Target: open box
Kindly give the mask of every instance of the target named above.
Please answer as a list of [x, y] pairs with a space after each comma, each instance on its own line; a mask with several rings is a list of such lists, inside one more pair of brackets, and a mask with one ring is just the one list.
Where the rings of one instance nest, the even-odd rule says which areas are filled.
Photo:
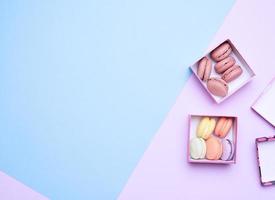
[[[233, 116], [229, 116], [205, 115], [189, 115], [189, 126], [187, 148], [187, 158], [188, 162], [193, 163], [202, 163], [221, 164], [229, 164], [236, 163], [237, 137], [237, 117]], [[233, 148], [233, 155], [231, 159], [229, 160], [220, 160], [222, 159], [214, 160], [209, 160], [205, 158], [201, 159], [193, 159], [190, 154], [190, 143], [191, 139], [197, 137], [196, 132], [197, 132], [197, 128], [200, 122], [203, 117], [208, 117], [213, 118], [217, 121], [219, 118], [223, 117], [227, 118], [231, 118], [233, 122], [231, 128], [228, 133], [226, 137], [222, 139], [218, 138], [220, 141], [228, 139], [232, 142]], [[212, 132], [213, 137], [217, 137], [213, 134]]]
[[[226, 96], [225, 97], [221, 97], [213, 95], [207, 88], [207, 84], [201, 80], [197, 74], [197, 69], [199, 61], [203, 58], [201, 58], [198, 60], [191, 66], [190, 67], [193, 72], [197, 78], [210, 95], [214, 100], [216, 103], [220, 103], [229, 97], [247, 83], [256, 75], [239, 52], [233, 43], [228, 39], [221, 43], [222, 44], [225, 42], [229, 43], [232, 49], [232, 51], [230, 55], [231, 56], [235, 59], [236, 63], [236, 64], [240, 66], [243, 72], [242, 73], [238, 78], [228, 83], [228, 92]], [[204, 56], [212, 60], [212, 68], [210, 76], [210, 78], [216, 77], [220, 77], [221, 75], [217, 73], [214, 69], [214, 65], [218, 62], [216, 62], [211, 58], [210, 54], [215, 48]]]
[[274, 127], [275, 127], [275, 113], [273, 109], [270, 108], [272, 108], [275, 101], [275, 76], [269, 83], [264, 90], [252, 105], [251, 108], [257, 113]]
[[256, 142], [257, 159], [259, 168], [260, 180], [262, 186], [266, 186], [275, 185], [275, 158], [274, 154], [275, 150], [275, 136], [271, 136], [273, 137], [266, 137], [256, 138], [255, 142]]

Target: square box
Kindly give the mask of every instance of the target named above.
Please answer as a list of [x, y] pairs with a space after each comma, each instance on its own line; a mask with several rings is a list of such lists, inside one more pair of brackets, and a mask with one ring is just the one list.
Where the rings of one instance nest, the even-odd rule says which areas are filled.
[[[209, 94], [216, 103], [220, 103], [227, 99], [228, 98], [246, 84], [255, 76], [255, 73], [247, 63], [243, 57], [239, 52], [235, 46], [231, 41], [231, 40], [228, 39], [221, 43], [221, 44], [225, 42], [229, 43], [232, 49], [232, 54], [231, 52], [230, 56], [234, 57], [235, 60], [237, 65], [239, 65], [242, 69], [242, 74], [236, 79], [228, 83], [228, 94], [224, 97], [222, 97], [216, 96], [208, 91], [206, 82], [204, 82], [198, 77], [197, 72], [198, 63], [204, 56], [198, 60], [192, 65], [190, 67], [192, 71], [205, 89], [206, 89]], [[221, 77], [221, 74], [216, 73], [214, 69], [214, 65], [217, 63], [210, 57], [210, 53], [217, 47], [214, 47], [208, 54], [204, 55], [212, 60], [212, 68], [211, 72], [210, 77]]]
[[269, 83], [264, 90], [260, 95], [255, 101], [252, 105], [251, 108], [264, 119], [268, 122], [274, 127], [275, 127], [275, 113], [273, 108], [272, 110], [273, 105], [275, 101], [275, 76]]
[[[193, 115], [189, 115], [188, 123], [189, 123], [188, 137], [187, 144], [187, 161], [191, 163], [201, 163], [220, 164], [235, 164], [236, 162], [237, 142], [237, 121], [238, 121], [236, 116], [219, 115], [197, 115], [191, 114]], [[203, 117], [207, 117], [214, 118], [217, 122], [219, 118], [224, 117], [233, 119], [233, 123], [231, 128], [226, 137], [219, 140], [223, 140], [230, 139], [233, 145], [234, 153], [232, 159], [228, 160], [220, 160], [222, 159], [216, 160], [209, 160], [205, 158], [203, 159], [193, 159], [190, 155], [190, 142], [192, 138], [197, 137], [196, 133], [199, 123]], [[212, 135], [214, 135], [213, 132]], [[215, 137], [217, 136], [212, 136]]]
[[260, 181], [262, 186], [266, 186], [275, 185], [275, 158], [274, 154], [275, 150], [275, 136], [271, 136], [273, 137], [266, 137], [256, 138], [255, 142], [256, 144], [256, 148], [257, 160], [259, 168]]

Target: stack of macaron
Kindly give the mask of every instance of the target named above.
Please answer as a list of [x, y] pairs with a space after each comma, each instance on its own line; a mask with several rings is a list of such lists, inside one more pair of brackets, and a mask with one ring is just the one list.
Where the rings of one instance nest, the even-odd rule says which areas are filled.
[[[224, 42], [216, 48], [211, 52], [209, 57], [205, 56], [198, 62], [197, 73], [198, 77], [203, 81], [206, 82], [209, 92], [216, 96], [225, 97], [228, 93], [229, 88], [228, 83], [236, 79], [241, 75], [243, 71], [241, 67], [236, 64], [235, 58], [231, 55], [232, 51], [232, 48], [228, 42]], [[212, 69], [212, 64], [214, 61], [214, 68], [216, 72], [219, 76], [210, 77]]]
[[216, 120], [216, 118], [208, 117], [203, 117], [199, 123], [196, 132], [196, 137], [192, 138], [190, 142], [190, 155], [192, 159], [198, 159], [219, 160], [228, 161], [233, 159], [234, 155], [234, 145], [232, 141], [227, 136], [231, 129], [233, 124], [233, 118], [221, 117]]

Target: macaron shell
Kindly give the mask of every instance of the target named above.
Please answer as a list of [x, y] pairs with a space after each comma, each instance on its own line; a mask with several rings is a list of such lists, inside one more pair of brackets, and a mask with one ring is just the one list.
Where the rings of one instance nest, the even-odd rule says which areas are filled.
[[204, 73], [206, 66], [205, 68], [206, 64], [204, 63], [208, 62], [205, 60], [208, 58], [205, 57], [203, 58], [199, 61], [197, 69], [197, 73], [198, 77], [202, 80], [204, 75]]
[[205, 157], [206, 151], [206, 145], [204, 140], [200, 138], [193, 138], [190, 142], [190, 154], [191, 158], [196, 159], [201, 159]]
[[222, 73], [224, 72], [231, 67], [236, 63], [235, 59], [231, 56], [228, 57], [222, 60], [217, 63], [216, 62], [215, 68], [214, 66], [216, 72], [221, 74]]
[[233, 122], [234, 121], [230, 118], [227, 118], [223, 117], [218, 120], [218, 121], [214, 132], [216, 136], [223, 138], [226, 137], [226, 136], [230, 130], [232, 126]]
[[198, 127], [197, 128], [197, 136], [201, 138], [204, 134], [205, 130], [206, 132], [208, 128], [209, 117], [203, 117], [199, 123]]
[[204, 73], [203, 80], [203, 81], [207, 81], [209, 78], [211, 73], [212, 67], [212, 61], [209, 59], [207, 59], [207, 61]]
[[234, 80], [239, 77], [242, 73], [243, 71], [241, 67], [237, 65], [235, 65], [225, 71], [222, 76], [222, 79], [226, 81], [226, 82], [230, 82]]
[[228, 139], [222, 141], [223, 151], [221, 158], [221, 160], [228, 161], [228, 160], [232, 160], [232, 159], [234, 155], [234, 150], [233, 143]]
[[206, 144], [204, 139], [200, 138], [200, 139], [202, 142], [202, 152], [200, 153], [202, 153], [200, 157], [201, 159], [205, 158], [206, 152]]
[[227, 95], [228, 91], [228, 86], [226, 82], [222, 79], [218, 78], [210, 78], [207, 82], [207, 88], [209, 91], [211, 93], [216, 96], [225, 97]]
[[209, 137], [214, 130], [216, 124], [216, 120], [212, 118], [207, 117], [203, 117], [200, 122], [197, 128], [197, 136], [204, 139], [210, 138]]
[[206, 140], [206, 158], [210, 160], [217, 160], [221, 157], [222, 153], [222, 145], [219, 139], [218, 139], [214, 137], [210, 137], [210, 138]]
[[205, 140], [201, 138], [197, 138], [200, 140], [201, 149], [199, 158], [201, 159], [205, 158], [206, 151], [206, 147]]
[[219, 152], [217, 154], [216, 160], [220, 159], [222, 155], [223, 151], [223, 147], [221, 142], [219, 139], [220, 149], [219, 147]]
[[214, 118], [210, 118], [209, 124], [208, 125], [208, 129], [204, 136], [204, 139], [210, 138], [209, 137], [213, 132], [215, 128], [216, 124], [216, 120]]
[[232, 51], [232, 49], [230, 45], [228, 44], [230, 43], [225, 42], [219, 46], [211, 52], [211, 55], [212, 59], [216, 61], [217, 62], [222, 60], [229, 56]]
[[207, 81], [210, 76], [212, 68], [212, 62], [209, 58], [205, 57], [204, 57], [199, 61], [197, 69], [197, 74], [200, 79], [204, 81]]

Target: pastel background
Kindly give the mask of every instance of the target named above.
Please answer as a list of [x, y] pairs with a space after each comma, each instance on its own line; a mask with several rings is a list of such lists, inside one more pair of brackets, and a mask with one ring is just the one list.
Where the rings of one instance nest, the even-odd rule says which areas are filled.
[[[225, 19], [223, 24], [208, 47], [209, 50], [229, 37], [239, 51], [256, 73], [255, 78], [225, 101], [218, 105], [212, 100], [194, 75], [191, 76], [182, 90], [175, 103], [132, 174], [119, 197], [120, 200], [148, 200], [155, 199], [162, 200], [171, 199], [175, 200], [190, 199], [221, 199], [225, 200], [240, 199], [260, 200], [258, 199], [275, 200], [274, 187], [262, 187], [260, 183], [258, 166], [256, 153], [255, 138], [274, 135], [274, 127], [268, 123], [251, 109], [251, 105], [275, 75], [275, 68], [274, 51], [275, 41], [274, 37], [275, 31], [274, 11], [275, 5], [273, 0], [258, 1], [254, 0], [243, 0], [237, 1]], [[236, 165], [191, 164], [187, 162], [188, 115], [193, 114], [218, 115], [238, 115], [238, 129], [236, 159]], [[274, 157], [272, 150], [267, 156]], [[274, 172], [274, 165], [271, 165], [272, 168]]]
[[13, 0], [15, 1], [0, 1], [0, 44], [0, 107], [0, 169], [4, 172], [51, 199], [115, 199], [118, 195], [174, 102], [189, 75], [188, 66], [202, 54], [233, 4], [234, 0], [218, 1], [184, 1], [180, 0], [164, 1], [106, 1], [94, 1], [82, 0], [78, 1], [62, 0], [57, 1]]

